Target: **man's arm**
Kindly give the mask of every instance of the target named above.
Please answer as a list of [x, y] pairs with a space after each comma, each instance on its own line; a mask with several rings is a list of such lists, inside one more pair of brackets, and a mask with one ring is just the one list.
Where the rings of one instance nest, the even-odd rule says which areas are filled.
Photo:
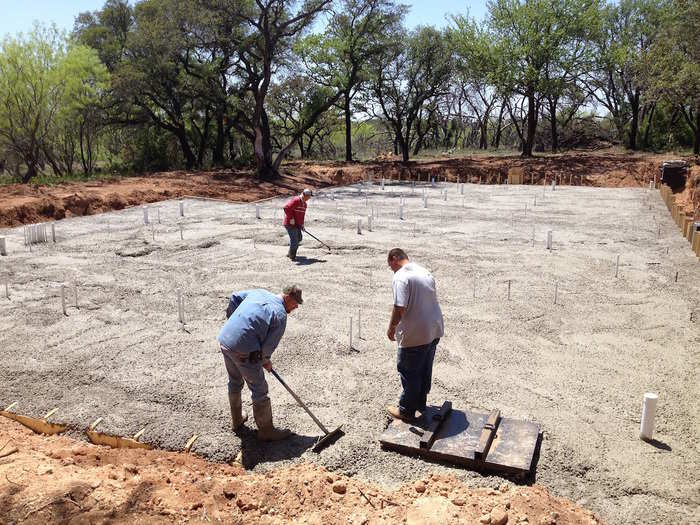
[[294, 197], [285, 204], [283, 208], [285, 214], [289, 220], [291, 225], [295, 225], [295, 220], [294, 213], [297, 203], [297, 197]]
[[396, 328], [405, 312], [405, 307], [393, 305], [392, 314], [387, 332], [387, 336], [391, 341], [395, 341], [395, 332]]
[[241, 291], [237, 292], [233, 292], [230, 298], [226, 311], [226, 318], [228, 319], [235, 311], [247, 296], [249, 293], [249, 291]]
[[286, 328], [286, 318], [280, 322], [273, 316], [267, 335], [261, 344], [261, 348], [264, 360], [269, 361], [273, 352], [279, 344]]

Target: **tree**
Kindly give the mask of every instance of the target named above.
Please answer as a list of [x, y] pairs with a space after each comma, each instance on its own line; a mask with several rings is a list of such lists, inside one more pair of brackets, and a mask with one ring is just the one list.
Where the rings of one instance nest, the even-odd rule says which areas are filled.
[[475, 114], [480, 130], [479, 149], [488, 149], [488, 125], [490, 121], [491, 113], [502, 95], [495, 87], [496, 81], [494, 74], [498, 66], [495, 47], [492, 40], [492, 36], [485, 30], [480, 28], [476, 22], [464, 16], [458, 16], [453, 18], [455, 26], [448, 34], [456, 55], [457, 71], [460, 82], [459, 87], [465, 100]]
[[547, 92], [548, 84], [545, 72], [547, 67], [551, 71], [565, 70], [570, 50], [574, 48], [598, 7], [598, 0], [494, 0], [489, 3], [489, 24], [496, 37], [497, 56], [501, 58], [498, 74], [500, 88], [506, 93], [515, 92], [525, 97], [527, 101], [527, 123], [524, 135], [523, 156], [531, 156], [534, 144], [540, 100]]
[[404, 162], [409, 160], [411, 145], [417, 139], [416, 126], [420, 118], [421, 112], [427, 108], [430, 102], [446, 93], [448, 88], [448, 81], [453, 70], [453, 64], [448, 43], [443, 33], [431, 27], [418, 27], [404, 39], [397, 37], [382, 55], [373, 61], [371, 73], [372, 75], [368, 92], [369, 98], [365, 102], [365, 111], [383, 119], [391, 130]]
[[37, 26], [25, 37], [21, 35], [17, 38], [5, 38], [0, 48], [0, 149], [8, 150], [27, 166], [22, 182], [27, 182], [36, 176], [47, 162], [56, 175], [73, 170], [74, 144], [70, 139], [61, 141], [60, 135], [71, 127], [73, 113], [85, 111], [94, 101], [106, 80], [106, 71], [92, 51], [81, 46], [69, 46], [66, 36], [54, 27], [50, 28]]
[[700, 154], [700, 3], [692, 0], [674, 0], [666, 13], [659, 37], [653, 44], [649, 57], [648, 68], [650, 72], [648, 85], [649, 90], [663, 97], [678, 109], [684, 120], [693, 133], [693, 151], [696, 155]]
[[621, 138], [627, 135], [627, 145], [633, 150], [637, 149], [640, 113], [643, 107], [643, 89], [647, 72], [645, 68], [646, 56], [657, 38], [664, 14], [664, 0], [622, 0], [617, 4], [610, 4], [603, 11], [603, 21], [601, 29], [596, 40], [596, 61], [598, 66], [587, 82], [590, 95], [599, 103], [608, 110]]
[[[239, 105], [233, 124], [252, 144], [259, 178], [268, 180], [278, 176], [281, 162], [287, 152], [295, 143], [296, 138], [282, 148], [274, 159], [268, 114], [266, 108], [266, 100], [274, 75], [285, 66], [294, 43], [311, 26], [318, 15], [329, 6], [332, 0], [306, 0], [295, 10], [296, 2], [289, 0], [256, 0], [252, 2], [231, 2], [227, 0], [205, 0], [204, 4], [216, 10], [223, 22], [242, 27], [242, 38], [237, 48], [236, 58], [231, 64], [230, 73], [239, 79], [241, 92], [247, 96], [250, 104]], [[336, 99], [329, 99], [317, 106], [317, 110], [309, 116], [308, 125], [334, 103]]]
[[340, 0], [333, 10], [324, 33], [310, 35], [301, 41], [297, 51], [306, 65], [308, 73], [313, 81], [330, 89], [339, 90], [342, 94], [342, 102], [340, 106], [344, 113], [345, 121], [345, 159], [352, 162], [352, 113], [351, 105], [362, 84], [368, 77], [367, 66], [376, 56], [380, 55], [387, 42], [387, 35], [394, 34], [400, 25], [406, 10], [406, 6], [396, 6], [392, 0]]

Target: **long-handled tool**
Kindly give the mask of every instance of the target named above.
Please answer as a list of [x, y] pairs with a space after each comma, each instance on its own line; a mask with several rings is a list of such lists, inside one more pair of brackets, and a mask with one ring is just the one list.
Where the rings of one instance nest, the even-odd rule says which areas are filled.
[[330, 251], [332, 250], [330, 246], [324, 242], [322, 241], [307, 230], [305, 228], [303, 231], [310, 236], [316, 240], [324, 246]]
[[297, 402], [307, 413], [324, 433], [325, 435], [318, 440], [312, 449], [315, 452], [317, 452], [337, 439], [343, 436], [342, 425], [331, 432], [329, 432], [326, 428], [314, 415], [310, 410], [292, 390], [274, 369], [269, 370], [285, 388]]

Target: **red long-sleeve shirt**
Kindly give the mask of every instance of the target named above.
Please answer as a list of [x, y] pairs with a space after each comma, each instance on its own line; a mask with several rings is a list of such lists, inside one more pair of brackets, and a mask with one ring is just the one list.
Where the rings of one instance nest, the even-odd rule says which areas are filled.
[[284, 218], [283, 225], [290, 225], [290, 221], [293, 217], [296, 226], [303, 227], [307, 204], [302, 196], [298, 195], [290, 199], [283, 207], [285, 216]]

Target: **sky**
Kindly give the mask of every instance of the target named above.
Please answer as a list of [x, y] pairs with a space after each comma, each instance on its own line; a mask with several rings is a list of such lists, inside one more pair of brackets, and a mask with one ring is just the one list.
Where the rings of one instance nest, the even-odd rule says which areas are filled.
[[[104, 0], [0, 0], [0, 38], [9, 35], [14, 36], [21, 32], [25, 33], [31, 30], [34, 21], [39, 21], [48, 25], [54, 23], [61, 29], [71, 32], [75, 17], [80, 12], [100, 9], [104, 4]], [[485, 1], [469, 0], [403, 0], [402, 3], [409, 5], [411, 9], [406, 20], [406, 25], [410, 28], [420, 25], [432, 25], [438, 27], [444, 27], [447, 23], [447, 17], [452, 14], [469, 14], [478, 20], [483, 20], [486, 11]]]

